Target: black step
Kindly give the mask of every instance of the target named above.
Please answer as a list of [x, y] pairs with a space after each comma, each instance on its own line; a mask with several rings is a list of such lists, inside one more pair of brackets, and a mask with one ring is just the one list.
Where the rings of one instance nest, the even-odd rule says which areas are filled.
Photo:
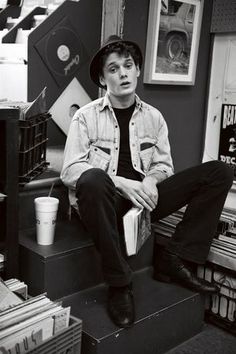
[[115, 326], [108, 316], [106, 309], [106, 286], [102, 285], [82, 291], [78, 293], [63, 298], [63, 305], [71, 305], [72, 314], [77, 317], [82, 319], [83, 323], [82, 348], [82, 354], [161, 354], [185, 341], [198, 333], [202, 328], [204, 313], [204, 299], [198, 294], [173, 284], [166, 284], [158, 282], [152, 279], [152, 267], [141, 270], [135, 273], [133, 281], [134, 297], [136, 306], [136, 320], [134, 326], [128, 329], [121, 329]]
[[[67, 220], [59, 220], [56, 225], [55, 240], [53, 244], [49, 246], [41, 246], [36, 243], [36, 231], [35, 227], [20, 232], [20, 275], [22, 280], [29, 284], [29, 294], [36, 295], [42, 292], [47, 292], [50, 298], [55, 299], [101, 283], [103, 279], [101, 267], [100, 257], [96, 250], [93, 242], [84, 228], [78, 218], [71, 221]], [[153, 237], [146, 241], [139, 254], [135, 257], [126, 258], [134, 271], [151, 265], [153, 257]]]

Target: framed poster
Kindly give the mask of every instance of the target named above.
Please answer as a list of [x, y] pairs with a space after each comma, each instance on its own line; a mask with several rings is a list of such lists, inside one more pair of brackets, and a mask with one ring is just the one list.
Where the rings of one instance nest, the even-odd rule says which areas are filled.
[[144, 74], [144, 83], [155, 84], [163, 84], [194, 85], [198, 53], [199, 40], [200, 35], [204, 0], [150, 0], [147, 40], [145, 61]]

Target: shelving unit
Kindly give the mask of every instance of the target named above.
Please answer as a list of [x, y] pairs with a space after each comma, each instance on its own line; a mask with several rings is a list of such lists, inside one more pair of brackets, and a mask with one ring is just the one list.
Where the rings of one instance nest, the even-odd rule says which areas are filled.
[[3, 278], [16, 277], [18, 276], [18, 153], [19, 131], [19, 109], [0, 108], [0, 192], [6, 195], [4, 199], [0, 204], [0, 253], [4, 254], [5, 263], [4, 268], [1, 274]]

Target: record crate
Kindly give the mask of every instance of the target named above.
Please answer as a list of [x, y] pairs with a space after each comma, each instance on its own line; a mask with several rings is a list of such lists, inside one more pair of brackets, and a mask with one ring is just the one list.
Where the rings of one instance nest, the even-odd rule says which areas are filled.
[[44, 341], [40, 344], [34, 348], [26, 352], [28, 354], [80, 354], [81, 352], [82, 325], [82, 321], [76, 317], [70, 316], [69, 326], [47, 340]]
[[50, 118], [50, 114], [46, 113], [47, 114], [42, 114], [29, 118], [26, 120], [19, 120], [19, 183], [24, 184], [30, 181], [41, 173], [45, 170], [48, 164], [46, 161], [46, 150], [48, 138], [47, 135], [47, 123]]
[[207, 261], [206, 265], [198, 267], [198, 276], [203, 279], [207, 280], [218, 285], [221, 288], [218, 294], [211, 295], [207, 300], [206, 305], [206, 320], [228, 331], [235, 335], [236, 333], [236, 272], [227, 268], [208, 262]]

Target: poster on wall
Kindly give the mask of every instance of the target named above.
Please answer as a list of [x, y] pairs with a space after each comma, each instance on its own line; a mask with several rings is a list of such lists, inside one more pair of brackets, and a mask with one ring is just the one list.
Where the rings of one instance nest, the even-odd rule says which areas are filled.
[[219, 151], [218, 156], [219, 160], [224, 162], [234, 169], [235, 177], [236, 175], [236, 105], [232, 104], [222, 104], [221, 123], [220, 132]]

